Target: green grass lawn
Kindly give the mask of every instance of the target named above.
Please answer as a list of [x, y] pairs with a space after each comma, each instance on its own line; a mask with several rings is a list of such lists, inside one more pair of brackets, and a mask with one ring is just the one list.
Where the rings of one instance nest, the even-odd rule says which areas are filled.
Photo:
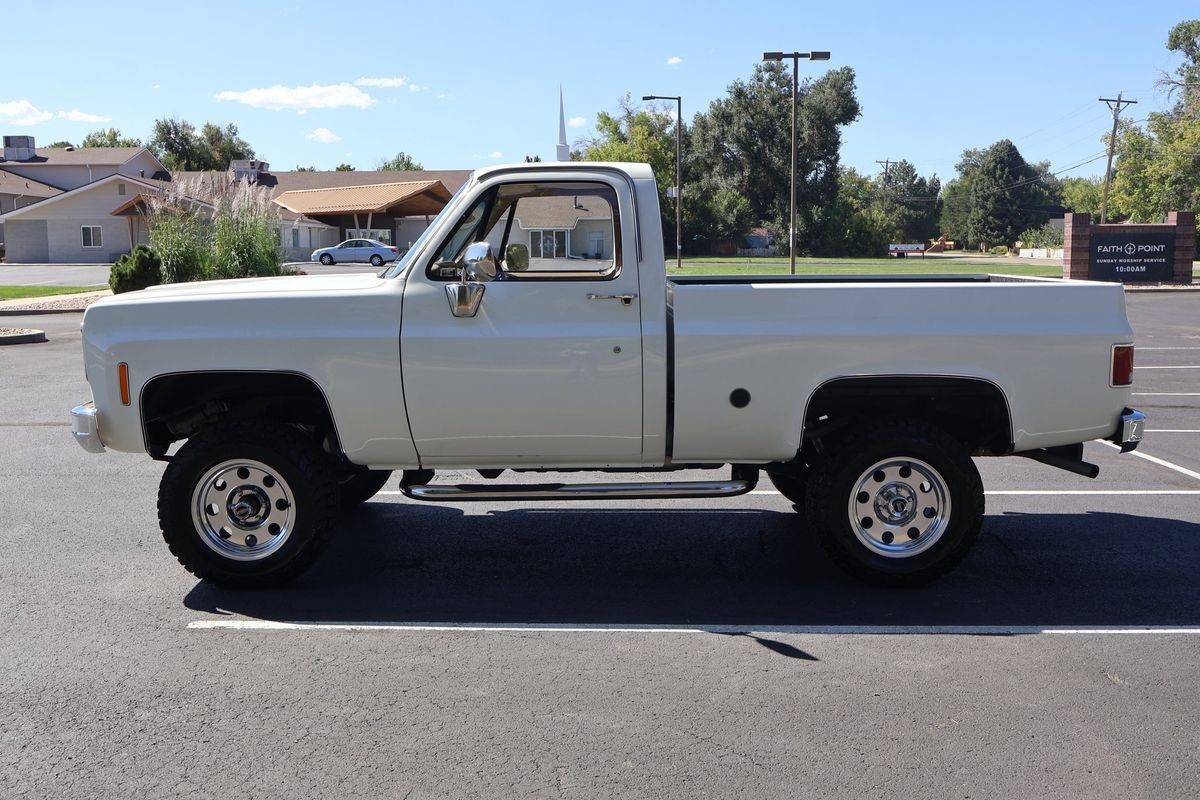
[[21, 299], [80, 293], [108, 289], [105, 285], [91, 286], [10, 286], [0, 285], [0, 300]]

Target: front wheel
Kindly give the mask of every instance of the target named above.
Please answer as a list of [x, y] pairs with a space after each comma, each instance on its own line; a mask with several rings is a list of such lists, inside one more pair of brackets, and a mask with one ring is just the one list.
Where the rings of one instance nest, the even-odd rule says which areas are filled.
[[329, 266], [334, 263], [333, 258], [328, 254], [322, 254], [319, 259], [320, 263], [325, 266]]
[[158, 506], [160, 524], [165, 542], [183, 566], [199, 578], [219, 585], [237, 588], [261, 588], [287, 582], [308, 568], [333, 532], [339, 505], [338, 479], [324, 453], [308, 434], [288, 426], [259, 423], [236, 423], [206, 431], [190, 439], [171, 460], [160, 483]]
[[383, 263], [382, 257], [377, 254], [371, 256], [370, 261], [371, 265], [377, 268], [381, 267]]
[[917, 421], [899, 421], [875, 425], [843, 440], [813, 469], [806, 491], [806, 514], [828, 556], [843, 570], [867, 582], [886, 585], [913, 585], [931, 581], [958, 565], [980, 534], [984, 505], [982, 481], [966, 448], [939, 428]]

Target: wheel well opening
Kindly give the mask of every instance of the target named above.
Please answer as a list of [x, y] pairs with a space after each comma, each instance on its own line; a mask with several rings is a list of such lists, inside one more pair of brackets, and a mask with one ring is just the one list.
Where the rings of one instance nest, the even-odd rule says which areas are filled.
[[982, 379], [912, 376], [908, 377], [871, 377], [836, 379], [819, 387], [808, 403], [804, 421], [804, 443], [816, 442], [824, 437], [833, 436], [867, 419], [898, 417], [922, 420], [938, 426], [964, 444], [973, 455], [999, 455], [1011, 452], [1013, 439], [1009, 408], [1003, 392], [993, 383]]
[[333, 452], [341, 452], [328, 402], [320, 389], [309, 377], [294, 373], [217, 371], [170, 374], [151, 379], [142, 390], [140, 406], [143, 430], [148, 452], [155, 458], [162, 458], [174, 442], [191, 437], [206, 427], [217, 423], [259, 418], [300, 426], [310, 431]]

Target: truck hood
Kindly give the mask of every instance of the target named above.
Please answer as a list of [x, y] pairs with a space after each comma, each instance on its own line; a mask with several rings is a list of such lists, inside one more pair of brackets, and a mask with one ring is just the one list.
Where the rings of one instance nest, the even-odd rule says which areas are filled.
[[385, 280], [372, 273], [356, 273], [335, 275], [308, 275], [204, 281], [188, 283], [164, 284], [103, 299], [95, 305], [109, 305], [152, 302], [158, 300], [253, 294], [269, 296], [314, 292], [327, 294], [369, 289], [381, 285]]

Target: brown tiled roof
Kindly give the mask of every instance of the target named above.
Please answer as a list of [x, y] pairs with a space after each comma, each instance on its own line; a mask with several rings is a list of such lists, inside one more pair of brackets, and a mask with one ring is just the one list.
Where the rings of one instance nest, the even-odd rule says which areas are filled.
[[62, 190], [44, 183], [0, 169], [0, 193], [43, 198], [60, 194]]
[[601, 197], [593, 195], [582, 195], [578, 196], [558, 196], [524, 197], [518, 201], [516, 215], [522, 229], [543, 228], [574, 229], [581, 219], [611, 219], [612, 215], [610, 204]]
[[276, 203], [297, 213], [314, 214], [379, 213], [424, 195], [443, 204], [450, 198], [450, 192], [437, 180], [424, 180], [285, 191], [274, 197]]
[[[388, 183], [437, 180], [452, 193], [458, 190], [469, 178], [471, 170], [420, 170], [420, 171], [276, 171], [261, 174], [257, 185], [272, 188], [274, 198], [284, 192], [291, 191]], [[176, 180], [203, 175], [226, 174], [209, 172], [190, 172], [183, 171], [174, 173]]]
[[27, 160], [5, 160], [0, 152], [0, 164], [29, 165], [45, 164], [58, 165], [121, 165], [145, 148], [141, 147], [81, 147], [79, 148], [35, 148], [35, 158]]

